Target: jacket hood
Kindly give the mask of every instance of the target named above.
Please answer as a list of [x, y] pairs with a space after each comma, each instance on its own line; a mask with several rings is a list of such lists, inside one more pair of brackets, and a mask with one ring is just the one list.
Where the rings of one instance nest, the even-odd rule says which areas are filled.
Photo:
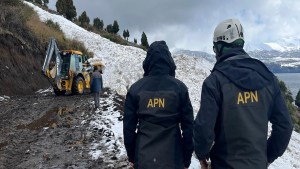
[[165, 41], [154, 41], [150, 46], [148, 50], [147, 55], [144, 61], [143, 62], [144, 76], [153, 75], [165, 75], [167, 74], [171, 76], [175, 77], [175, 72], [176, 66], [166, 43]]
[[242, 49], [239, 50], [241, 51], [236, 50], [231, 53], [227, 53], [226, 56], [221, 56], [221, 60], [217, 62], [213, 70], [214, 71], [218, 71], [228, 78], [229, 80], [239, 87], [248, 90], [257, 90], [262, 88], [273, 81], [273, 73], [269, 71], [267, 67], [260, 61], [256, 59], [250, 58], [250, 56]]
[[239, 55], [244, 55], [246, 57], [251, 57], [241, 48], [230, 48], [220, 56], [217, 59], [217, 63], [215, 64], [217, 64], [224, 61], [225, 60], [227, 60], [229, 58], [234, 57], [238, 55], [241, 56]]

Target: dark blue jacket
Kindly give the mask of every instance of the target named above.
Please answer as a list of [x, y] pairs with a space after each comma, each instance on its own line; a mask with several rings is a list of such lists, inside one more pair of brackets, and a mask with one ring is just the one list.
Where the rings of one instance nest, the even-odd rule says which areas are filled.
[[191, 158], [193, 150], [192, 130], [193, 126], [193, 110], [190, 101], [187, 87], [180, 81], [175, 78], [175, 71], [176, 67], [165, 41], [160, 41], [152, 43], [148, 50], [146, 58], [143, 63], [144, 77], [132, 85], [129, 90], [126, 97], [123, 123], [124, 137], [124, 141], [129, 161], [134, 163], [135, 169], [182, 169], [189, 166], [191, 162]]
[[101, 92], [103, 88], [103, 84], [102, 77], [101, 73], [98, 71], [94, 71], [91, 76], [91, 91], [92, 93]]
[[[202, 87], [201, 106], [194, 123], [194, 134], [195, 150], [197, 157], [201, 160], [209, 156], [212, 161], [212, 169], [266, 169], [268, 161], [270, 163], [283, 154], [289, 142], [291, 135], [293, 129], [289, 112], [280, 91], [277, 78], [269, 71], [263, 63], [258, 60], [249, 57], [247, 53], [242, 49], [233, 49], [222, 56], [215, 66], [210, 76], [204, 82]], [[267, 138], [269, 120], [272, 124], [272, 131], [271, 136]]]

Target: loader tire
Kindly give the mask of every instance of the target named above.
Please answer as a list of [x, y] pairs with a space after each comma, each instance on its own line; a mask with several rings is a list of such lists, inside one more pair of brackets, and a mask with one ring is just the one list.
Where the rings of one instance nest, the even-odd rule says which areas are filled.
[[72, 93], [74, 94], [78, 94], [80, 95], [84, 93], [85, 85], [85, 83], [82, 77], [79, 76], [75, 78], [73, 82], [72, 89]]
[[58, 89], [53, 88], [55, 95], [60, 96], [65, 94], [66, 92], [67, 91], [63, 90], [62, 91]]

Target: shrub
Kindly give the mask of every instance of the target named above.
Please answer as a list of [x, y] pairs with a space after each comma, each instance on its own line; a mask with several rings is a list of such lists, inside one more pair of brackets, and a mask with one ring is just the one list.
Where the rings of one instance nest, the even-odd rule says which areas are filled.
[[55, 23], [51, 20], [47, 20], [46, 23], [47, 26], [55, 29], [56, 30], [61, 32], [61, 30], [59, 25], [56, 21]]
[[293, 105], [293, 101], [294, 101], [292, 97], [292, 95], [289, 89], [288, 89], [283, 81], [279, 80], [279, 84], [280, 90], [282, 94], [283, 95], [286, 102], [287, 108], [288, 106], [288, 110], [291, 116], [294, 126], [294, 127], [297, 132], [300, 132], [300, 120], [298, 116], [297, 115], [297, 110], [295, 106]]

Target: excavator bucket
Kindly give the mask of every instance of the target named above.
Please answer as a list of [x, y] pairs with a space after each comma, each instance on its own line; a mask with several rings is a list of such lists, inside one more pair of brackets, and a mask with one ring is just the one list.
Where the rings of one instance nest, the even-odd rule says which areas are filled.
[[56, 41], [54, 38], [51, 38], [48, 46], [46, 54], [44, 63], [42, 69], [42, 74], [46, 76], [49, 80], [52, 85], [58, 87], [56, 88], [61, 89], [62, 88], [60, 82], [61, 75], [62, 59], [59, 53], [59, 50], [57, 46]]

